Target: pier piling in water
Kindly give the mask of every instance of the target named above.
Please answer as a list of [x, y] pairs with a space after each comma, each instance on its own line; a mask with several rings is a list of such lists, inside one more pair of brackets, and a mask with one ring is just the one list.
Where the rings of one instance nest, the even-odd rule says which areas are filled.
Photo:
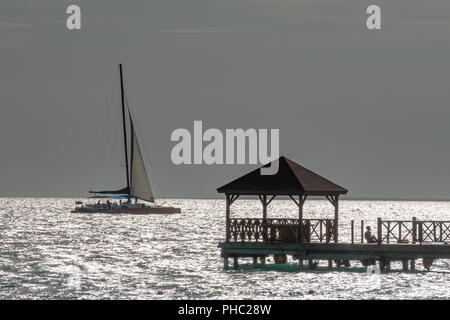
[[401, 260], [402, 262], [402, 269], [403, 271], [407, 271], [408, 269], [408, 259], [403, 259]]
[[233, 258], [233, 268], [236, 269], [238, 268], [238, 258], [239, 257], [235, 256]]

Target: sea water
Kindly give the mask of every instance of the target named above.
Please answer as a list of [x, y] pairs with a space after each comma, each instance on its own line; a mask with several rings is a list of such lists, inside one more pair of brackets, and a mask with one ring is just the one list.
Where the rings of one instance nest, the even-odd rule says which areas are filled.
[[[29, 198], [0, 198], [0, 299], [300, 299], [450, 299], [450, 260], [436, 260], [430, 272], [406, 272], [396, 271], [380, 274], [367, 274], [359, 263], [353, 263], [354, 271], [322, 270], [311, 272], [297, 271], [293, 268], [264, 269], [245, 266], [236, 270], [224, 271], [218, 243], [225, 239], [225, 200], [160, 200], [159, 203], [182, 207], [182, 215], [117, 215], [70, 213], [75, 204], [73, 199]], [[359, 224], [362, 219], [376, 231], [376, 217], [394, 220], [411, 220], [413, 216], [420, 220], [450, 220], [450, 202], [362, 201], [340, 200], [340, 241], [350, 241], [350, 221], [355, 220], [356, 241], [360, 240]], [[334, 208], [325, 200], [312, 200], [305, 203], [304, 218], [333, 218]], [[259, 200], [238, 200], [232, 205], [232, 217], [261, 217], [262, 209]], [[268, 211], [268, 217], [296, 218], [299, 210], [291, 200], [273, 200]], [[240, 263], [251, 265], [251, 259], [240, 259]], [[402, 265], [393, 262], [392, 268], [400, 270]], [[416, 264], [417, 270], [424, 270], [419, 259]], [[269, 257], [267, 264], [273, 263], [273, 258]], [[290, 256], [288, 263], [295, 263]], [[320, 265], [327, 266], [324, 260]]]

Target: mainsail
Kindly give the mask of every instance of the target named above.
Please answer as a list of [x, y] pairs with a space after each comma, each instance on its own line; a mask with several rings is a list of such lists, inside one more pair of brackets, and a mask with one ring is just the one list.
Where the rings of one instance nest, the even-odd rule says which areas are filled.
[[154, 199], [150, 184], [146, 170], [143, 160], [140, 148], [135, 132], [133, 122], [129, 113], [130, 122], [131, 126], [131, 157], [130, 180], [130, 195], [140, 199], [145, 200], [150, 202], [154, 202]]
[[[128, 156], [126, 123], [124, 91], [123, 86], [122, 65], [119, 64], [120, 71], [121, 87], [122, 113], [122, 117], [124, 140], [125, 172], [126, 170], [127, 186], [120, 189], [116, 190], [89, 191], [89, 193], [100, 194], [127, 195], [128, 198], [137, 198], [151, 202], [154, 202], [154, 198], [142, 156], [139, 144], [137, 140], [130, 112], [128, 114], [130, 125], [131, 136], [130, 137], [131, 142], [130, 149], [130, 159]], [[127, 163], [129, 158], [131, 165]]]

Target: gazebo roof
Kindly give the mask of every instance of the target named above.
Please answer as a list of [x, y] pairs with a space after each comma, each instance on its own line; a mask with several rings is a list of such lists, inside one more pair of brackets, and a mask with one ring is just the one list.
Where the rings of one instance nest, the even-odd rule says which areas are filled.
[[[333, 195], [346, 194], [348, 190], [307, 169], [293, 161], [283, 156], [274, 161], [279, 161], [279, 169], [277, 173], [273, 175], [261, 175], [259, 168], [217, 189], [219, 193], [235, 194], [240, 195], [300, 195], [311, 195], [328, 196]], [[269, 167], [268, 163], [262, 167]]]

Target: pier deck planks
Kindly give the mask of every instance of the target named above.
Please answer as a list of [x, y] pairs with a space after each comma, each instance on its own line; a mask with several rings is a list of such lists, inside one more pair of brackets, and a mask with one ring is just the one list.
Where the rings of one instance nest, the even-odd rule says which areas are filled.
[[346, 259], [350, 260], [361, 259], [377, 259], [383, 258], [393, 260], [409, 258], [431, 258], [435, 259], [444, 258], [450, 258], [450, 244], [372, 244], [330, 243], [280, 243], [234, 242], [223, 242], [218, 244], [221, 249], [222, 258], [235, 256], [242, 257], [263, 256], [277, 254], [282, 254], [300, 256], [304, 258], [319, 259]]

